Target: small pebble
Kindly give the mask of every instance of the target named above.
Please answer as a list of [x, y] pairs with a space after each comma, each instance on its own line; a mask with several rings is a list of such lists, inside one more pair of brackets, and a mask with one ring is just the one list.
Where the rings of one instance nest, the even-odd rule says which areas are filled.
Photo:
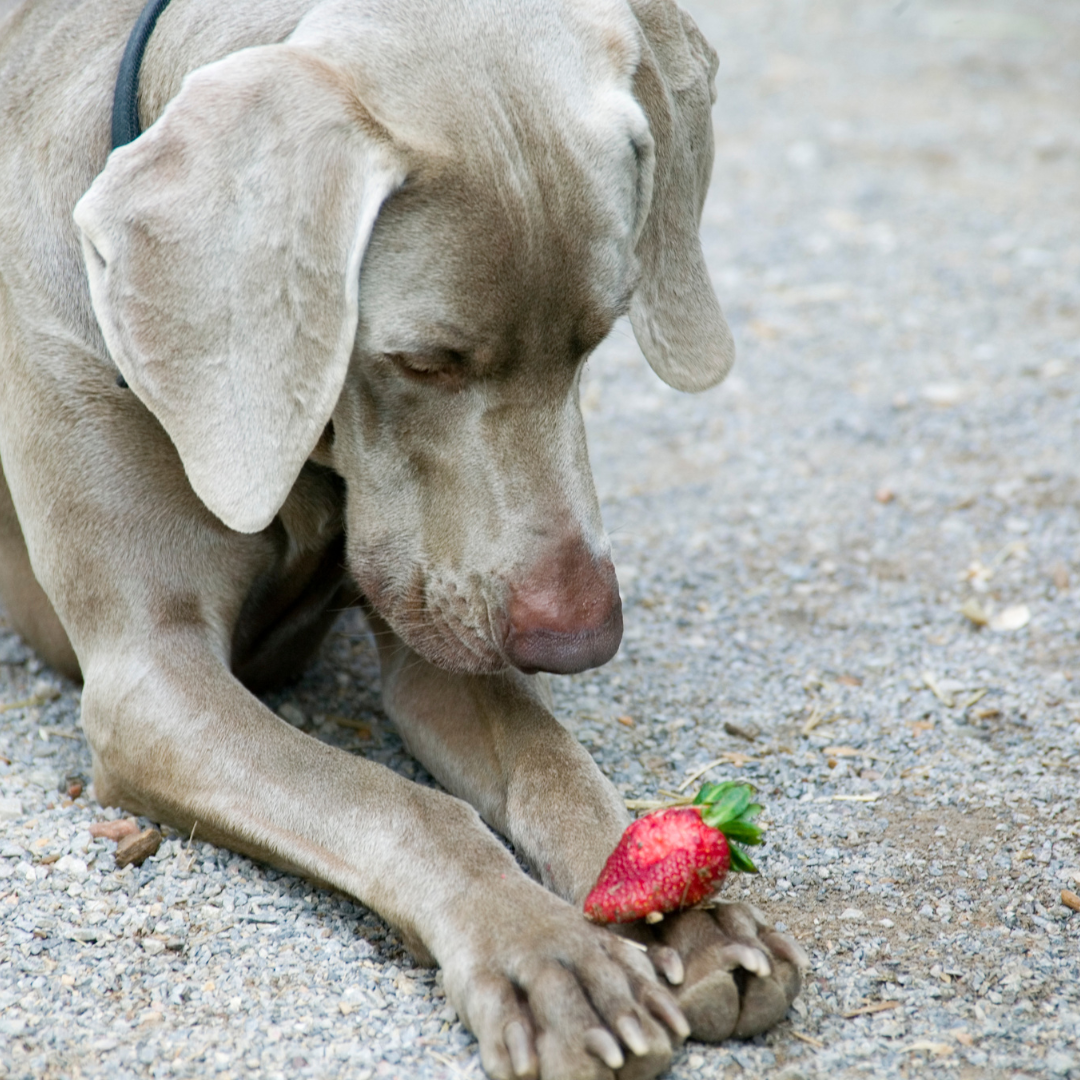
[[145, 860], [156, 853], [161, 845], [162, 835], [157, 829], [151, 827], [133, 835], [125, 835], [118, 844], [114, 856], [116, 866], [120, 869], [129, 865], [141, 866]]

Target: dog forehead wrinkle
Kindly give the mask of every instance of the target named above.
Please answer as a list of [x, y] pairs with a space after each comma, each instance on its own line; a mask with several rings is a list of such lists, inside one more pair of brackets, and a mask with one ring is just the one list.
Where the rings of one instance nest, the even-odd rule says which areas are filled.
[[[517, 0], [512, 5], [498, 0], [338, 0], [323, 0], [301, 19], [289, 41], [312, 46], [319, 54], [362, 72], [366, 103], [394, 130], [425, 142], [443, 128], [442, 120], [451, 115], [458, 131], [483, 118], [483, 103], [519, 87], [552, 91], [578, 89], [583, 82], [602, 83], [617, 79], [628, 80], [638, 62], [639, 44], [636, 20], [624, 0]], [[424, 35], [413, 32], [417, 25], [425, 26]]]
[[[487, 206], [487, 226], [482, 233], [493, 254], [527, 256], [531, 262], [551, 251], [551, 241], [573, 239], [575, 249], [557, 256], [564, 264], [598, 263], [591, 276], [610, 278], [609, 257], [586, 251], [593, 235], [628, 234], [633, 223], [635, 162], [631, 147], [648, 128], [631, 92], [630, 79], [639, 48], [636, 23], [626, 4], [562, 4], [528, 0], [510, 5], [480, 2], [369, 2], [360, 9], [327, 0], [304, 19], [290, 40], [316, 48], [353, 74], [359, 96], [370, 114], [422, 163], [454, 162], [460, 175], [471, 173], [468, 197], [480, 192], [498, 205], [503, 221], [497, 225]], [[456, 199], [444, 176], [438, 182], [440, 209], [449, 215]], [[404, 33], [401, 28], [420, 17], [428, 31], [423, 35]], [[410, 170], [409, 192], [424, 181]], [[619, 281], [603, 292], [618, 293]]]

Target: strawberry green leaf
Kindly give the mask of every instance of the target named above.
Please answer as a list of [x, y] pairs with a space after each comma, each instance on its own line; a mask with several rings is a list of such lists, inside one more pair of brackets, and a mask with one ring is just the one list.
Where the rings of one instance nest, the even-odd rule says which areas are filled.
[[695, 800], [695, 804], [705, 807], [702, 813], [703, 820], [714, 827], [718, 827], [718, 823], [739, 819], [750, 806], [753, 793], [749, 785], [733, 782], [728, 782], [723, 784], [705, 786]]
[[715, 803], [732, 791], [749, 794], [752, 790], [747, 783], [740, 781], [726, 781], [722, 782], [708, 782], [702, 786], [694, 800], [694, 804], [698, 805]]
[[727, 781], [719, 783], [705, 783], [694, 799], [694, 805], [699, 807], [703, 823], [722, 832], [729, 841], [730, 865], [732, 870], [748, 873], [758, 873], [757, 868], [739, 845], [757, 846], [763, 843], [763, 830], [752, 821], [762, 810], [762, 806], [752, 801], [754, 790], [750, 784], [740, 781]]
[[758, 869], [752, 861], [741, 848], [734, 844], [729, 845], [730, 859], [730, 866], [733, 871], [745, 873], [758, 873]]
[[728, 839], [753, 846], [763, 844], [763, 834], [761, 829], [751, 823], [743, 821], [726, 822], [720, 829]]
[[694, 805], [699, 805], [714, 802], [722, 791], [730, 782], [726, 784], [707, 782], [701, 788], [698, 792], [694, 800]]

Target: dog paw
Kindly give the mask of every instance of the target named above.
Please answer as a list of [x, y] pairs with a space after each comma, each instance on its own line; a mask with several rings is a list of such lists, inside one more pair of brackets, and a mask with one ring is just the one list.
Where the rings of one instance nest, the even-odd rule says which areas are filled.
[[674, 985], [675, 998], [690, 1024], [692, 1038], [713, 1043], [732, 1037], [748, 1037], [769, 1029], [782, 1019], [801, 988], [801, 973], [810, 965], [806, 953], [791, 937], [770, 927], [757, 909], [745, 903], [729, 902], [668, 917], [656, 927], [655, 943], [648, 948], [656, 969]]
[[483, 1067], [492, 1080], [611, 1080], [648, 1080], [665, 1070], [691, 1028], [670, 991], [661, 985], [644, 950], [586, 922], [579, 911], [544, 892], [523, 910], [517, 905], [502, 918], [494, 911], [477, 920], [484, 932], [444, 961], [444, 983], [449, 1001], [478, 1040]]

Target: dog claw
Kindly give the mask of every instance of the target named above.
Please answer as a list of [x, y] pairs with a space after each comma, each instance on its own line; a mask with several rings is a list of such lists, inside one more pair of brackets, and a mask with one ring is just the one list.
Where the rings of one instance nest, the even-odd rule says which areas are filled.
[[768, 959], [764, 952], [751, 946], [740, 943], [730, 943], [719, 950], [717, 957], [727, 970], [734, 970], [740, 967], [762, 978], [767, 978], [771, 973], [772, 969]]
[[681, 985], [685, 977], [685, 968], [681, 957], [676, 950], [666, 946], [654, 946], [650, 951], [651, 958], [655, 967], [664, 977], [670, 985], [675, 986]]
[[592, 1028], [586, 1033], [585, 1040], [586, 1049], [602, 1061], [612, 1070], [619, 1070], [625, 1063], [625, 1059], [616, 1040], [606, 1029], [598, 1028]]
[[667, 995], [655, 994], [649, 1000], [649, 1008], [655, 1016], [666, 1024], [668, 1028], [676, 1034], [680, 1040], [684, 1040], [690, 1036], [691, 1030], [688, 1020], [679, 1008]]
[[537, 1062], [529, 1035], [524, 1025], [519, 1021], [510, 1021], [504, 1030], [504, 1039], [515, 1077], [519, 1080], [531, 1080], [537, 1075]]
[[615, 1026], [627, 1047], [638, 1057], [644, 1057], [649, 1051], [649, 1047], [643, 1031], [637, 1019], [632, 1016], [624, 1015], [616, 1020]]

